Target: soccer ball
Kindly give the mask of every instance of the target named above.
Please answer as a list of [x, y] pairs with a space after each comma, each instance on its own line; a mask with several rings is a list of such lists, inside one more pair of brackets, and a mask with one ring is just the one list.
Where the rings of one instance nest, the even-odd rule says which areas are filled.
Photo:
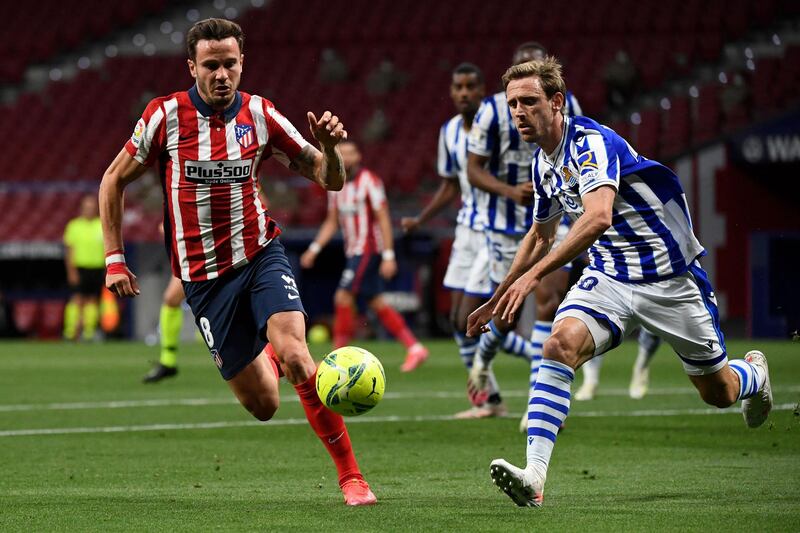
[[347, 346], [335, 350], [326, 356], [319, 366], [316, 377], [316, 389], [322, 403], [331, 410], [345, 416], [356, 416], [367, 412], [380, 402], [385, 390], [385, 374], [381, 363], [372, 353], [359, 347]]

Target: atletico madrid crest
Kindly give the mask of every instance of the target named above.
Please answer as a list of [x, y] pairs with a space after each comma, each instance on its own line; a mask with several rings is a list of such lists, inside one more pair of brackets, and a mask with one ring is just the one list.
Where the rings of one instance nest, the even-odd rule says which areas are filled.
[[251, 125], [243, 124], [236, 124], [235, 127], [235, 133], [237, 141], [241, 146], [243, 148], [248, 148], [254, 141], [254, 137], [253, 128]]

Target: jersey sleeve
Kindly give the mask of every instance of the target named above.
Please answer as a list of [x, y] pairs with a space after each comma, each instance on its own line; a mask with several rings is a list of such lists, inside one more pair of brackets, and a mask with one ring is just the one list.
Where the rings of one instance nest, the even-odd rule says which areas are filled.
[[63, 241], [64, 245], [70, 247], [74, 246], [75, 238], [75, 226], [74, 221], [70, 221], [67, 225], [65, 229], [63, 237]]
[[579, 194], [582, 196], [601, 186], [610, 185], [617, 191], [619, 184], [619, 159], [609, 138], [601, 132], [588, 130], [584, 133], [581, 139], [576, 139], [574, 146], [575, 153], [573, 155], [578, 172]]
[[376, 211], [385, 206], [387, 202], [384, 185], [381, 179], [375, 175], [370, 173], [366, 188], [366, 196], [373, 210]]
[[265, 110], [269, 140], [273, 156], [283, 164], [288, 167], [291, 163], [309, 143], [305, 140], [295, 127], [273, 106], [271, 102], [264, 100]]
[[491, 153], [497, 142], [498, 132], [498, 112], [497, 107], [493, 98], [486, 98], [482, 103], [476, 115], [471, 128], [468, 140], [468, 151], [478, 155], [488, 157]]
[[137, 122], [131, 137], [125, 144], [126, 151], [139, 163], [146, 166], [150, 166], [165, 148], [165, 117], [161, 99], [153, 99], [147, 106], [142, 116]]
[[448, 148], [447, 143], [447, 122], [440, 129], [438, 145], [437, 171], [440, 176], [444, 178], [456, 178], [457, 174], [451, 152]]
[[538, 223], [545, 223], [563, 215], [563, 208], [559, 202], [547, 194], [544, 185], [544, 180], [547, 176], [542, 171], [544, 165], [540, 165], [538, 150], [532, 162], [532, 176], [534, 188], [534, 220]]

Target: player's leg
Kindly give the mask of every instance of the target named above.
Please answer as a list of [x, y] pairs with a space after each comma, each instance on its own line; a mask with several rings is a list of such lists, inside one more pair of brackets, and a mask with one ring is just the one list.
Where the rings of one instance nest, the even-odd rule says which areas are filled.
[[401, 371], [405, 372], [409, 372], [414, 370], [424, 363], [429, 354], [428, 349], [421, 344], [408, 326], [403, 316], [387, 303], [381, 294], [378, 294], [369, 299], [368, 305], [376, 315], [383, 326], [393, 337], [401, 342], [406, 348], [407, 352], [404, 362], [401, 367]]
[[550, 460], [560, 426], [564, 423], [570, 408], [571, 385], [574, 379], [574, 371], [595, 354], [594, 338], [586, 324], [578, 318], [568, 317], [557, 322], [551, 336], [544, 342], [543, 359], [529, 402], [526, 458], [528, 463], [524, 469], [515, 466], [502, 459], [495, 459], [490, 466], [490, 474], [494, 482], [519, 506], [540, 506], [543, 501], [543, 492]]
[[75, 340], [77, 336], [80, 326], [81, 295], [75, 292], [70, 298], [64, 310], [64, 320], [63, 337], [67, 340]]
[[723, 335], [719, 325], [719, 315], [713, 289], [705, 273], [696, 261], [684, 275], [663, 282], [645, 285], [637, 289], [635, 297], [641, 309], [643, 326], [669, 343], [680, 358], [686, 372], [706, 403], [722, 408], [728, 407], [741, 399], [743, 415], [748, 427], [758, 427], [766, 420], [772, 405], [772, 397], [766, 357], [759, 351], [749, 351], [743, 359], [728, 360]]
[[333, 328], [333, 347], [336, 348], [348, 345], [354, 334], [355, 330], [355, 300], [354, 295], [348, 290], [339, 288], [335, 291], [334, 298], [334, 306], [335, 312]]
[[575, 393], [574, 398], [577, 401], [587, 401], [593, 399], [599, 384], [600, 375], [604, 358], [603, 356], [598, 356], [589, 361], [580, 368], [583, 375], [583, 380], [580, 387]]
[[646, 395], [649, 385], [649, 366], [652, 359], [661, 343], [661, 339], [644, 328], [641, 328], [638, 339], [638, 350], [637, 357], [632, 370], [632, 376], [629, 388], [629, 396], [633, 399], [641, 399]]
[[569, 412], [572, 385], [575, 370], [591, 358], [618, 346], [632, 318], [631, 289], [625, 285], [599, 274], [585, 272], [580, 281], [567, 296], [558, 309], [552, 335], [544, 342], [543, 359], [529, 403], [526, 448], [527, 466], [519, 468], [501, 459], [491, 462], [490, 473], [494, 482], [519, 506], [541, 506], [548, 466], [559, 429]]
[[175, 376], [177, 372], [177, 353], [180, 340], [180, 334], [183, 322], [183, 310], [181, 306], [185, 296], [181, 280], [173, 276], [164, 291], [162, 304], [159, 317], [160, 347], [160, 355], [158, 363], [143, 377], [143, 383], [153, 383], [158, 382], [165, 378]]
[[82, 314], [82, 339], [85, 341], [90, 341], [94, 339], [97, 331], [99, 320], [99, 299], [97, 295], [84, 295], [83, 299]]

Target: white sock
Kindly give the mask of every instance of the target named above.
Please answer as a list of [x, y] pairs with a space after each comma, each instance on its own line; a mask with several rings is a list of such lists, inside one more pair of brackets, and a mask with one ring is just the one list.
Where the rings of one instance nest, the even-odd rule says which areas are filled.
[[636, 361], [635, 362], [635, 369], [642, 370], [648, 367], [653, 357], [661, 344], [661, 339], [657, 336], [651, 333], [645, 329], [641, 327], [638, 339], [639, 347]]
[[766, 377], [758, 370], [756, 366], [749, 363], [743, 359], [729, 360], [729, 366], [738, 376], [740, 385], [739, 389], [738, 400], [746, 399], [754, 395], [764, 384]]
[[506, 335], [502, 345], [504, 351], [512, 355], [525, 358], [529, 360], [537, 353], [532, 341], [527, 339], [513, 331], [509, 331]]
[[595, 384], [599, 383], [600, 372], [603, 362], [603, 356], [596, 356], [585, 363], [581, 368], [583, 372], [583, 383], [590, 383]]
[[489, 324], [489, 330], [481, 335], [478, 344], [477, 355], [481, 357], [487, 367], [493, 359], [506, 336], [506, 334], [500, 331], [492, 320]]
[[472, 366], [478, 343], [478, 338], [472, 337], [468, 337], [462, 332], [455, 332], [453, 336], [459, 348], [459, 355], [468, 373]]
[[530, 359], [529, 401], [532, 395], [534, 387], [536, 383], [539, 370], [542, 361], [543, 345], [544, 342], [551, 334], [553, 322], [537, 321], [536, 322], [532, 332], [531, 345], [535, 351]]

